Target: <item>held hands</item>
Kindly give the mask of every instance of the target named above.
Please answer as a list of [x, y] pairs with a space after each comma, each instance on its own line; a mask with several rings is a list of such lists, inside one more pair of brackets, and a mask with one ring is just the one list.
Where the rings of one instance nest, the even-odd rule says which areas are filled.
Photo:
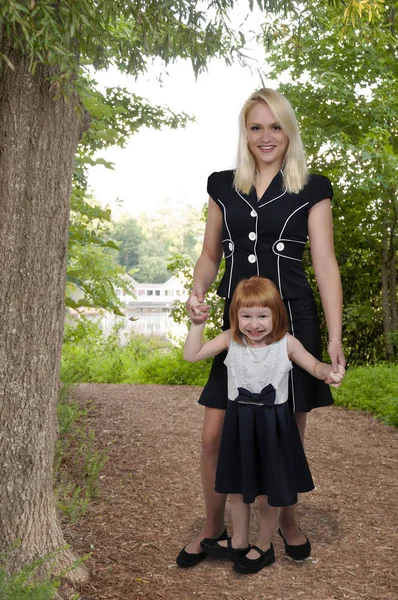
[[342, 365], [338, 364], [337, 367], [337, 371], [330, 367], [330, 365], [325, 365], [325, 369], [324, 378], [325, 383], [333, 387], [339, 387], [341, 383], [345, 373], [345, 369]]
[[204, 290], [198, 288], [196, 289], [194, 288], [191, 293], [187, 301], [186, 306], [187, 311], [190, 318], [193, 323], [197, 325], [202, 324], [207, 320], [209, 307], [204, 303]]

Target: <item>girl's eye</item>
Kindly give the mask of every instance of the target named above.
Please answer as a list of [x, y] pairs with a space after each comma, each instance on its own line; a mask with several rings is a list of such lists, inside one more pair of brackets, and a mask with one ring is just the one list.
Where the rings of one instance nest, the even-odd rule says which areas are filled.
[[250, 128], [252, 132], [253, 131], [259, 131], [260, 129], [261, 128], [257, 125], [255, 125]]
[[281, 130], [281, 126], [276, 124], [274, 125], [273, 125], [272, 129], [275, 130], [279, 131]]

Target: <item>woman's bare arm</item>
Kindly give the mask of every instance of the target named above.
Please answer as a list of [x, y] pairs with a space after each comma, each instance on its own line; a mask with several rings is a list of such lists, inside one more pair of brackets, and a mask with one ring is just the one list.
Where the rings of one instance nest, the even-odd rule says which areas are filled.
[[308, 228], [313, 266], [325, 315], [329, 337], [328, 351], [332, 362], [333, 369], [337, 372], [337, 365], [345, 366], [345, 359], [341, 341], [342, 337], [342, 289], [339, 268], [335, 257], [333, 237], [333, 228], [331, 206], [329, 199], [324, 199], [318, 203], [309, 211]]

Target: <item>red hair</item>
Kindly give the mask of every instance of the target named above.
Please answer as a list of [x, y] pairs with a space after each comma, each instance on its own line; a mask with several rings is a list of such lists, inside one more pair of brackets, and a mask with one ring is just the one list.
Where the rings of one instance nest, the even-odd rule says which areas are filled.
[[231, 334], [234, 341], [238, 343], [242, 343], [242, 334], [239, 329], [239, 325], [238, 312], [240, 308], [265, 307], [271, 309], [273, 325], [272, 331], [266, 338], [267, 345], [273, 343], [282, 339], [289, 329], [289, 323], [284, 303], [278, 290], [271, 280], [258, 276], [254, 276], [248, 279], [240, 281], [234, 292], [229, 312]]

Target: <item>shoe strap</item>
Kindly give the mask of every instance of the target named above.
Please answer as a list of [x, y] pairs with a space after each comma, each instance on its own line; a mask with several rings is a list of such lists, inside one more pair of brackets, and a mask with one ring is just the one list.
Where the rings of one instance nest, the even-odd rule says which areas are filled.
[[265, 554], [265, 551], [264, 551], [257, 546], [256, 545], [252, 545], [251, 548], [252, 549], [256, 550], [260, 555], [261, 556]]
[[268, 552], [273, 550], [273, 546], [272, 543], [269, 549], [265, 551], [258, 547], [259, 546], [253, 545], [249, 548], [256, 550], [260, 555], [261, 556], [265, 555]]

